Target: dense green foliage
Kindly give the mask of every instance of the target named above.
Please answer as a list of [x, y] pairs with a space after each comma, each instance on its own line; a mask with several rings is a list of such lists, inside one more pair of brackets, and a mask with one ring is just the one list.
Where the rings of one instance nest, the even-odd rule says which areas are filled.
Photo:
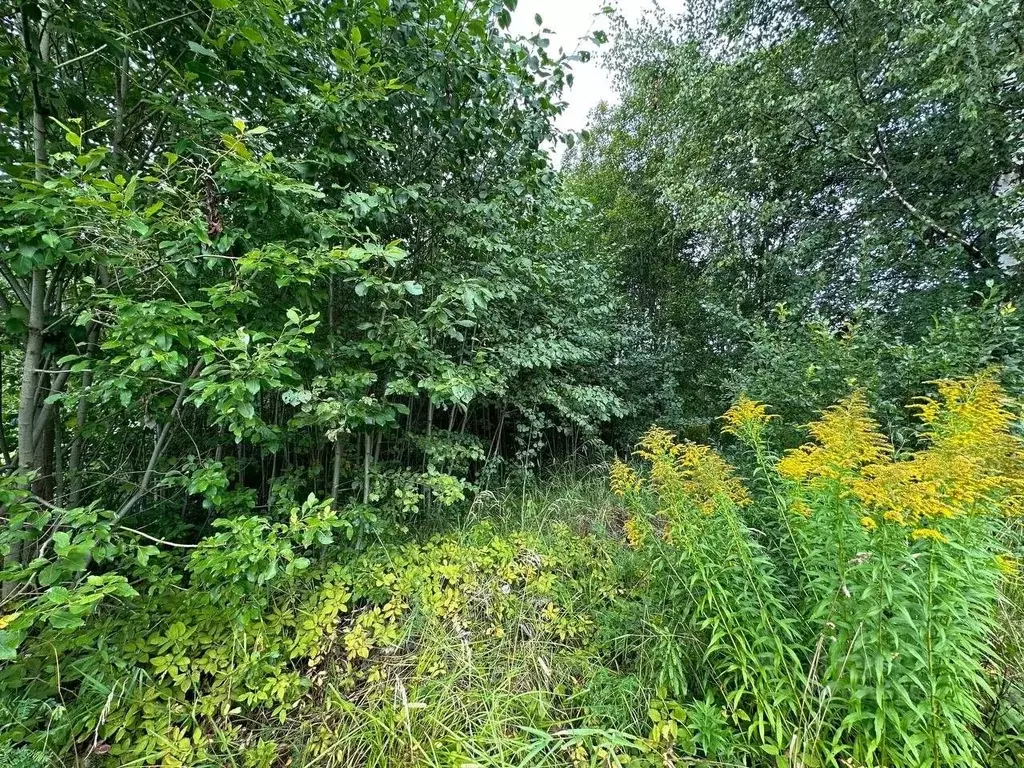
[[[598, 215], [582, 233], [583, 241], [610, 259], [634, 313], [629, 332], [670, 384], [661, 388], [669, 402], [687, 401], [678, 423], [719, 410], [737, 390], [753, 387], [773, 403], [800, 402], [806, 407], [785, 412], [803, 421], [841, 395], [847, 376], [875, 390], [870, 362], [874, 347], [885, 344], [896, 369], [877, 372], [888, 392], [976, 366], [979, 343], [1002, 362], [1007, 341], [999, 326], [982, 325], [974, 310], [989, 281], [1015, 296], [1021, 244], [1021, 136], [1024, 129], [1024, 54], [1021, 9], [1015, 2], [973, 3], [739, 0], [692, 3], [685, 17], [648, 16], [637, 28], [624, 30], [609, 61], [620, 81], [622, 105], [597, 113], [591, 137], [571, 157], [572, 189], [593, 202]], [[839, 364], [836, 353], [815, 361], [803, 322], [814, 321], [833, 339], [855, 327], [868, 352]], [[960, 360], [903, 349], [949, 343], [969, 345]], [[660, 418], [672, 408], [660, 402], [646, 420]]]
[[[19, 0], [0, 8], [0, 554], [0, 764], [29, 765], [639, 765], [1020, 766], [1024, 689], [1019, 508], [1020, 448], [1013, 433], [1022, 380], [1019, 261], [1024, 240], [1024, 11], [1016, 1], [696, 0], [679, 17], [653, 11], [632, 27], [606, 8], [616, 41], [603, 55], [621, 91], [579, 138], [556, 131], [577, 58], [552, 51], [541, 18], [531, 38], [508, 33], [516, 0]], [[807, 463], [830, 448], [826, 414], [806, 448], [809, 422], [838, 402], [879, 453], [820, 473]], [[640, 437], [650, 476], [616, 463], [616, 497], [606, 492], [603, 459], [629, 455]], [[959, 432], [935, 418], [954, 401], [972, 403]], [[926, 487], [931, 506], [908, 523], [909, 486]], [[647, 429], [653, 423], [722, 450], [746, 481], [719, 454]], [[570, 148], [560, 171], [550, 155], [560, 141]], [[717, 416], [740, 397], [726, 430]]]

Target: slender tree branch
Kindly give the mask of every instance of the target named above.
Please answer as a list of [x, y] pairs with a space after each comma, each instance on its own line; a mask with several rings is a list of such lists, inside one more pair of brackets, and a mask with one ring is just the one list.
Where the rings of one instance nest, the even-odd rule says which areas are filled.
[[25, 286], [20, 279], [12, 273], [6, 263], [0, 260], [0, 273], [16, 295], [18, 300], [23, 304], [27, 310], [30, 306], [30, 300]]
[[[116, 35], [126, 42], [134, 36], [154, 28], [191, 16], [196, 15], [203, 11], [196, 9], [154, 23], [129, 33], [120, 33]], [[105, 43], [97, 47], [80, 55], [64, 61], [54, 67], [58, 69], [79, 62], [90, 57], [101, 53], [108, 48], [109, 43]]]
[[[38, 446], [48, 426], [57, 407], [57, 401], [45, 402], [36, 415], [33, 427], [33, 442]], [[49, 391], [49, 396], [62, 393], [72, 370], [69, 365], [59, 371], [51, 384]]]
[[195, 366], [189, 376], [181, 382], [178, 394], [167, 423], [163, 427], [157, 439], [142, 478], [136, 490], [131, 497], [124, 502], [115, 515], [113, 522], [117, 523], [134, 508], [137, 503], [145, 496], [156, 470], [157, 465], [164, 452], [174, 425], [178, 418], [187, 393], [189, 384], [198, 376], [204, 366], [204, 362], [200, 360]]
[[120, 528], [141, 537], [157, 543], [172, 547], [187, 549], [198, 549], [201, 545], [195, 544], [187, 544], [172, 542], [147, 534], [143, 532], [120, 524]]

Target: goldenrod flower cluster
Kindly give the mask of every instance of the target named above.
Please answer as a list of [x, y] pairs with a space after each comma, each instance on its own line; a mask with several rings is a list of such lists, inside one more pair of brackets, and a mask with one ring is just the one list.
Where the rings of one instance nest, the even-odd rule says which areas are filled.
[[926, 399], [918, 408], [927, 428], [928, 454], [934, 457], [935, 464], [949, 464], [948, 476], [956, 481], [948, 483], [957, 493], [957, 500], [967, 505], [983, 499], [998, 502], [1006, 514], [1018, 514], [1024, 505], [1024, 444], [1012, 431], [1017, 416], [1010, 410], [1010, 402], [991, 370], [966, 379], [937, 381], [938, 400]]
[[617, 459], [612, 464], [610, 470], [610, 484], [612, 492], [617, 496], [621, 498], [625, 498], [639, 491], [642, 486], [642, 480], [633, 469], [623, 462]]
[[948, 538], [938, 530], [931, 528], [917, 528], [912, 531], [910, 535], [913, 540], [929, 540], [941, 543], [948, 543]]
[[748, 492], [739, 478], [735, 476], [735, 470], [713, 450], [706, 446], [686, 443], [677, 463], [681, 472], [683, 492], [702, 513], [710, 515], [718, 511], [720, 505], [729, 503], [742, 506], [751, 502]]
[[767, 406], [751, 399], [742, 394], [736, 402], [721, 418], [726, 423], [723, 432], [734, 435], [742, 442], [751, 446], [757, 446], [762, 442], [765, 430], [771, 419], [778, 418], [767, 413]]
[[681, 476], [677, 467], [677, 461], [684, 447], [677, 443], [674, 435], [667, 430], [659, 427], [652, 427], [643, 436], [638, 444], [635, 454], [650, 463], [650, 485], [660, 493], [669, 496], [677, 496], [682, 493]]
[[668, 430], [654, 425], [640, 439], [635, 454], [651, 463], [678, 456], [683, 450], [683, 445], [678, 443], [674, 434]]
[[[649, 484], [663, 496], [670, 498], [685, 498], [704, 514], [713, 514], [724, 504], [742, 505], [749, 502], [749, 495], [732, 467], [709, 447], [690, 443], [679, 443], [670, 431], [654, 426], [640, 440], [636, 454], [651, 463]], [[611, 469], [612, 490], [621, 496], [640, 490], [644, 482], [632, 470], [617, 462]]]
[[809, 428], [815, 442], [787, 454], [777, 465], [778, 472], [789, 479], [812, 482], [819, 477], [837, 480], [850, 494], [878, 516], [863, 516], [860, 523], [872, 531], [880, 520], [912, 528], [912, 539], [946, 542], [946, 535], [927, 523], [995, 509], [1012, 514], [1024, 508], [1024, 444], [1010, 431], [1015, 419], [1006, 396], [990, 370], [967, 379], [935, 381], [938, 397], [923, 399], [916, 407], [924, 425], [924, 448], [906, 458], [896, 458], [889, 442], [880, 434], [862, 395], [857, 392], [827, 411]]
[[[883, 523], [906, 527], [914, 541], [947, 542], [940, 522], [965, 515], [998, 512], [1013, 514], [1024, 510], [1024, 442], [1011, 431], [1016, 418], [993, 372], [989, 371], [965, 379], [936, 381], [937, 397], [924, 399], [916, 406], [924, 426], [923, 448], [906, 457], [898, 457], [872, 416], [864, 393], [857, 391], [822, 413], [821, 418], [808, 426], [811, 442], [787, 453], [775, 466], [780, 476], [797, 482], [803, 489], [791, 496], [791, 511], [810, 518], [816, 495], [829, 485], [858, 503], [857, 519], [865, 530], [874, 531]], [[654, 426], [640, 440], [635, 454], [651, 464], [647, 480], [619, 461], [611, 467], [612, 490], [621, 497], [635, 495], [647, 485], [671, 504], [683, 500], [707, 516], [750, 501], [749, 494], [733, 468], [717, 453], [707, 446], [678, 442], [670, 431]], [[772, 417], [764, 405], [742, 396], [724, 416], [725, 431], [752, 445], [758, 445]], [[639, 529], [627, 533], [631, 543], [640, 538]]]
[[791, 501], [790, 507], [790, 511], [805, 518], [810, 518], [814, 512], [804, 499], [800, 498], [796, 498]]
[[814, 442], [788, 452], [777, 464], [779, 475], [793, 480], [834, 479], [845, 477], [861, 467], [890, 459], [892, 448], [871, 416], [869, 407], [862, 392], [857, 391], [824, 412], [820, 420], [807, 426]]
[[634, 549], [638, 549], [644, 541], [645, 535], [643, 527], [636, 518], [631, 516], [624, 522], [623, 529], [629, 546]]
[[937, 381], [938, 398], [926, 399], [917, 406], [926, 430], [924, 436], [927, 447], [907, 459], [865, 467], [863, 478], [853, 484], [853, 492], [864, 503], [891, 514], [904, 525], [918, 525], [924, 520], [938, 520], [977, 513], [980, 506], [1000, 508], [1004, 513], [1013, 513], [1021, 509], [1023, 471], [1022, 442], [1010, 431], [1015, 418], [1008, 408], [1007, 398], [990, 371], [966, 379]]

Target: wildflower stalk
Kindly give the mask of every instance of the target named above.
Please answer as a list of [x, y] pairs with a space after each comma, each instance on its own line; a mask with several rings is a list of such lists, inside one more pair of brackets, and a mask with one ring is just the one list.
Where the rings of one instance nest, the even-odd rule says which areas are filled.
[[[652, 429], [641, 442], [637, 454], [650, 464], [649, 476], [616, 468], [612, 480], [631, 507], [634, 522], [657, 546], [664, 568], [652, 578], [677, 582], [690, 601], [676, 613], [687, 634], [702, 638], [704, 654], [690, 672], [702, 692], [714, 691], [737, 727], [743, 723], [750, 764], [761, 764], [764, 754], [786, 756], [787, 764], [908, 768], [975, 767], [985, 759], [978, 736], [995, 704], [985, 666], [996, 660], [993, 642], [999, 568], [1012, 569], [996, 531], [1001, 515], [1024, 511], [1024, 446], [1014, 434], [1012, 410], [991, 372], [964, 380], [936, 382], [937, 396], [917, 404], [924, 431], [917, 451], [898, 455], [873, 419], [864, 396], [855, 392], [808, 426], [812, 442], [775, 460], [765, 436], [770, 417], [764, 406], [742, 398], [725, 416], [726, 430], [753, 452], [759, 483], [749, 492], [721, 456], [705, 447], [678, 443], [666, 430]], [[782, 517], [783, 536], [756, 538], [748, 524], [750, 510], [773, 509]]]

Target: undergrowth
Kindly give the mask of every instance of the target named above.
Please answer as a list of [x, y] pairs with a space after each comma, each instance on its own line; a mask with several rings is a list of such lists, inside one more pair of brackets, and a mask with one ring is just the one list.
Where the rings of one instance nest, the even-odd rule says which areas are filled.
[[603, 468], [514, 481], [501, 490], [483, 492], [457, 515], [425, 532], [390, 533], [361, 546], [346, 515], [312, 497], [275, 521], [234, 517], [192, 551], [120, 545], [119, 558], [132, 557], [122, 595], [84, 608], [48, 592], [2, 619], [7, 633], [36, 613], [18, 641], [18, 657], [0, 673], [4, 765], [319, 766], [685, 766], [1018, 766], [1023, 751], [1021, 507], [1024, 463], [1014, 409], [991, 376], [937, 383], [935, 396], [916, 407], [921, 427], [913, 450], [897, 452], [878, 430], [862, 397], [855, 392], [810, 425], [808, 445], [778, 456], [772, 448], [776, 421], [765, 406], [742, 398], [725, 417], [726, 454], [653, 428], [639, 444], [635, 462], [612, 465], [610, 489]]

